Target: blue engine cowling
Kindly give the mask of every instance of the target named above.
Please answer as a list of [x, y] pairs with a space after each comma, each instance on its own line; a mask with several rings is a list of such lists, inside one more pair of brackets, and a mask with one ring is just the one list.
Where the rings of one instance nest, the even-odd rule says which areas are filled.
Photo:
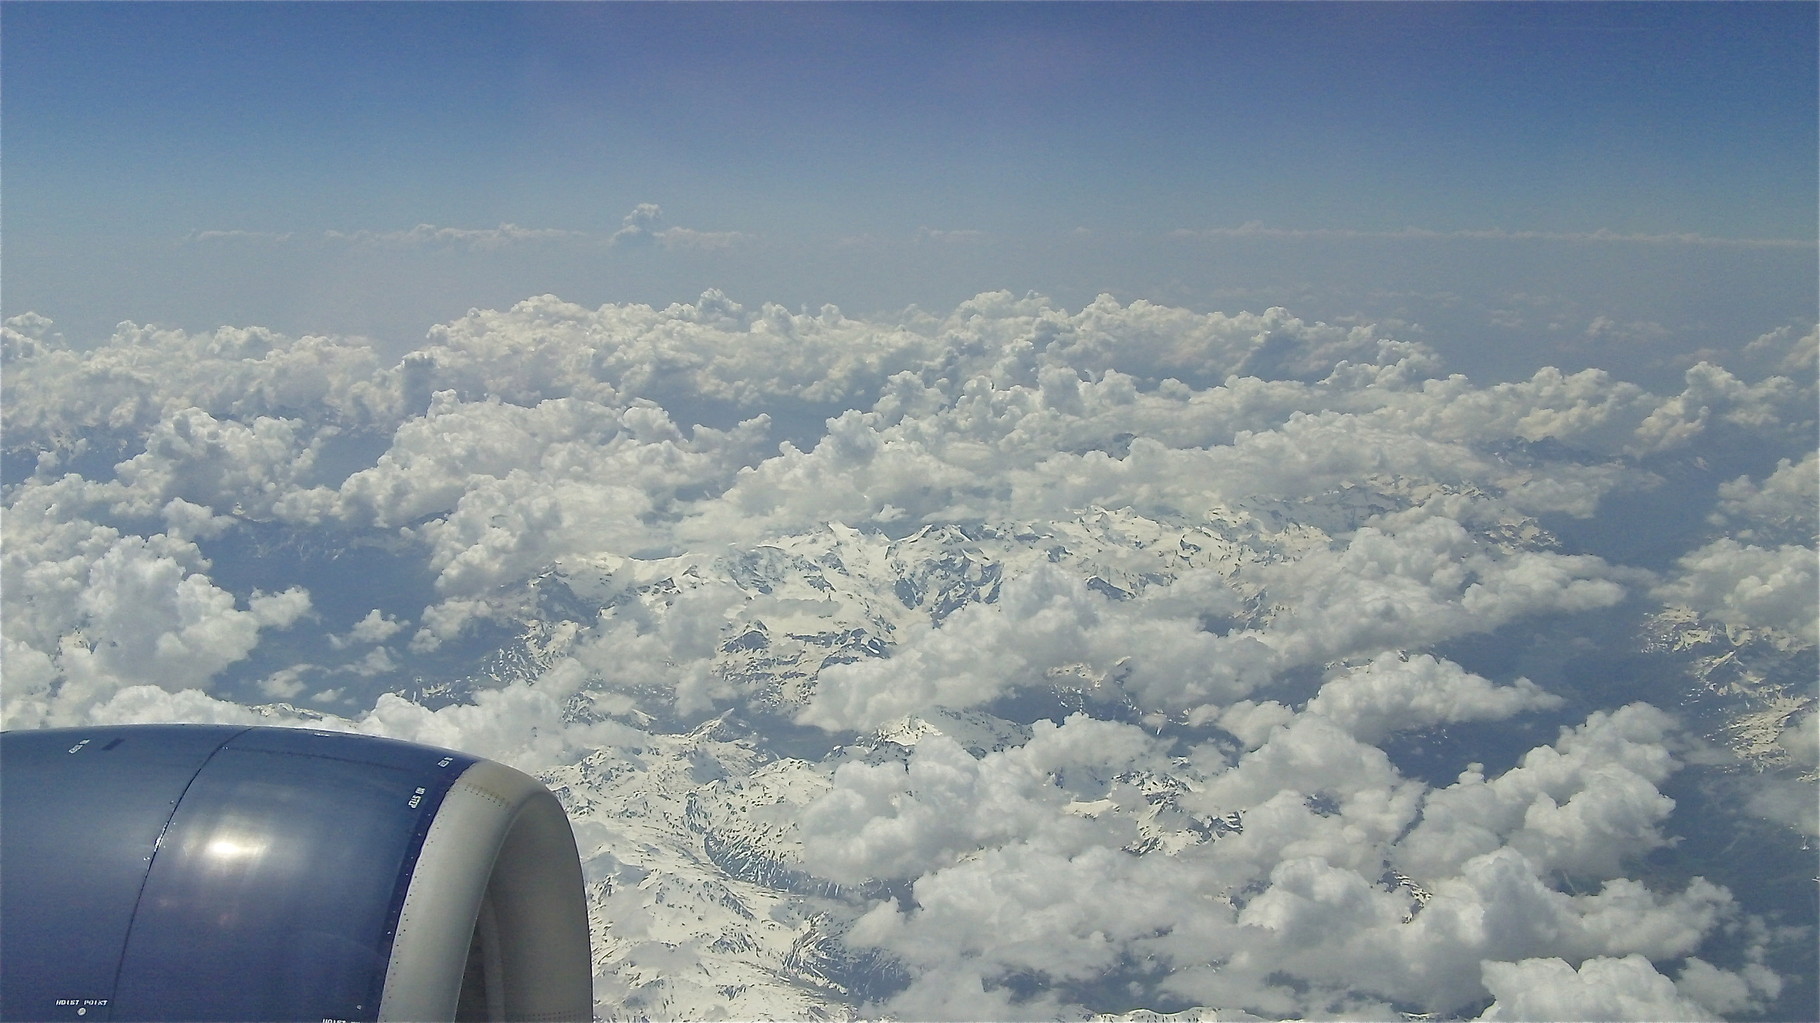
[[591, 966], [582, 875], [572, 832], [558, 800], [535, 779], [497, 763], [459, 753], [360, 735], [303, 729], [202, 725], [152, 725], [0, 732], [0, 1018], [8, 1020], [588, 1020], [592, 1014]]

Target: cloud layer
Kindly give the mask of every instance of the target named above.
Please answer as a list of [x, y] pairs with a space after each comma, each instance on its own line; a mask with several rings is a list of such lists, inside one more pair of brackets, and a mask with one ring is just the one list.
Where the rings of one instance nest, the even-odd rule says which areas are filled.
[[[10, 728], [137, 720], [307, 721], [469, 749], [544, 774], [568, 799], [591, 866], [604, 1014], [692, 1015], [717, 998], [752, 1016], [845, 1012], [912, 1018], [1040, 1018], [1199, 1008], [1269, 1017], [1691, 1018], [1779, 1011], [1814, 980], [1788, 957], [1812, 939], [1684, 841], [1696, 828], [1744, 828], [1786, 845], [1805, 818], [1771, 808], [1811, 779], [1816, 605], [1813, 332], [1766, 335], [1732, 360], [1696, 361], [1668, 393], [1596, 369], [1486, 382], [1450, 373], [1433, 350], [1373, 326], [1308, 322], [1283, 309], [1225, 315], [1103, 297], [1076, 310], [1001, 292], [887, 321], [737, 302], [712, 290], [689, 304], [578, 306], [547, 295], [447, 322], [396, 363], [357, 340], [235, 328], [196, 333], [127, 324], [102, 343], [76, 347], [31, 313], [6, 321], [5, 724]], [[612, 238], [617, 246], [720, 244], [639, 207]], [[1707, 684], [1721, 662], [1771, 665], [1731, 688]], [[694, 971], [734, 971], [745, 995], [717, 995]], [[425, 227], [400, 243], [493, 244]], [[494, 242], [537, 240], [506, 224]]]

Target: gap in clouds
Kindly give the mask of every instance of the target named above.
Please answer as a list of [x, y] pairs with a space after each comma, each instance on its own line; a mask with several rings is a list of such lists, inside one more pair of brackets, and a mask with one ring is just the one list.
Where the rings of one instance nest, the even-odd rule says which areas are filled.
[[1719, 486], [1741, 476], [1758, 478], [1771, 475], [1788, 448], [1770, 438], [1721, 423], [1706, 432], [1697, 452], [1678, 451], [1643, 457], [1638, 467], [1651, 477], [1645, 486], [1608, 494], [1597, 516], [1543, 515], [1539, 520], [1571, 550], [1592, 552], [1642, 568], [1662, 572], [1701, 535], [1711, 532], [1710, 518], [1719, 504]]
[[[302, 586], [313, 596], [308, 626], [272, 634], [246, 659], [225, 670], [218, 681], [226, 697], [245, 704], [278, 701], [332, 714], [369, 706], [381, 692], [420, 689], [429, 681], [463, 677], [477, 655], [483, 657], [512, 637], [500, 631], [463, 648], [410, 659], [409, 667], [397, 653], [363, 665], [362, 660], [387, 644], [357, 641], [338, 649], [335, 640], [355, 632], [359, 623], [377, 610], [382, 618], [410, 624], [436, 600], [433, 575], [426, 570], [421, 546], [390, 531], [314, 528], [292, 524], [250, 522], [198, 545], [211, 564], [210, 577], [232, 593], [275, 592], [291, 586]], [[401, 651], [409, 631], [392, 637], [391, 649]]]

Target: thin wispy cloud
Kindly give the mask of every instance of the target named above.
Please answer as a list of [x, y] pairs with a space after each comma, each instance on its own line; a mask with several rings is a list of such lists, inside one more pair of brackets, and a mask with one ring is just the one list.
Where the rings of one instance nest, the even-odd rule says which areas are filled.
[[929, 242], [937, 244], [960, 245], [970, 245], [982, 243], [991, 240], [991, 235], [983, 230], [973, 229], [941, 229], [922, 227], [916, 232], [915, 239], [920, 242]]
[[393, 246], [402, 247], [457, 246], [473, 249], [488, 249], [520, 244], [531, 244], [585, 238], [584, 232], [552, 228], [528, 228], [510, 223], [503, 223], [496, 227], [476, 229], [419, 224], [409, 229], [392, 231], [359, 230], [354, 232], [326, 231], [323, 236], [327, 240], [359, 245]]
[[1442, 231], [1412, 227], [1386, 231], [1375, 231], [1339, 228], [1280, 228], [1253, 221], [1236, 227], [1182, 228], [1170, 232], [1169, 237], [1180, 240], [1213, 239], [1366, 240], [1444, 241], [1449, 240], [1529, 241], [1700, 246], [1776, 249], [1811, 249], [1820, 246], [1820, 241], [1799, 239], [1711, 237], [1695, 233], [1625, 233], [1601, 229], [1583, 232], [1532, 231], [1526, 230], [1511, 231], [1498, 228]]
[[[444, 246], [483, 250], [548, 243], [592, 241], [623, 249], [647, 245], [683, 250], [726, 250], [757, 239], [749, 232], [704, 230], [663, 224], [662, 207], [643, 203], [612, 234], [602, 235], [574, 229], [525, 227], [507, 222], [492, 228], [459, 228], [422, 223], [405, 230], [327, 230], [314, 238], [351, 245], [421, 248]], [[1603, 229], [1582, 232], [1512, 231], [1498, 228], [1443, 231], [1413, 227], [1385, 231], [1342, 228], [1281, 228], [1254, 221], [1234, 227], [1178, 228], [1164, 236], [1175, 241], [1250, 239], [1326, 241], [1383, 240], [1406, 241], [1531, 241], [1585, 244], [1616, 244], [1795, 250], [1820, 248], [1820, 242], [1799, 239], [1714, 237], [1693, 233], [1656, 234], [1619, 232]], [[231, 229], [192, 230], [183, 240], [196, 243], [245, 242], [281, 243], [313, 237], [293, 231], [279, 232]], [[941, 229], [918, 227], [913, 240], [938, 244], [974, 245], [992, 241], [994, 234], [978, 229]], [[1070, 236], [1089, 239], [1095, 232], [1077, 227]], [[848, 238], [845, 244], [863, 244], [867, 238]]]
[[293, 232], [273, 232], [230, 229], [226, 230], [203, 230], [193, 231], [184, 236], [184, 241], [201, 243], [242, 241], [280, 243], [290, 241], [293, 237]]
[[491, 228], [467, 228], [421, 223], [407, 229], [389, 230], [369, 229], [324, 231], [319, 234], [222, 229], [195, 230], [182, 238], [189, 243], [261, 242], [276, 243], [315, 241], [348, 246], [408, 249], [453, 248], [481, 251], [569, 243], [593, 243], [609, 247], [630, 249], [648, 245], [677, 250], [711, 251], [726, 250], [756, 239], [747, 232], [701, 230], [679, 226], [663, 226], [662, 208], [647, 202], [625, 217], [621, 229], [606, 235], [568, 228], [526, 227], [507, 222]]

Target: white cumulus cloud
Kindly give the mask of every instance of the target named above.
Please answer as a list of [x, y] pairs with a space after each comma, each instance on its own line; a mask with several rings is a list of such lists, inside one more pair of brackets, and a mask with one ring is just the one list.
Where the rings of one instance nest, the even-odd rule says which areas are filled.
[[[1624, 366], [1486, 380], [1447, 371], [1448, 344], [1412, 341], [1396, 324], [1312, 321], [1283, 308], [1219, 313], [1103, 296], [1072, 309], [1035, 294], [987, 291], [946, 311], [877, 316], [740, 301], [713, 289], [686, 303], [578, 305], [549, 294], [451, 319], [395, 363], [363, 341], [230, 326], [197, 333], [128, 323], [97, 343], [70, 344], [43, 315], [16, 314], [5, 323], [4, 718], [7, 726], [186, 720], [314, 724], [467, 749], [554, 779], [588, 844], [603, 1014], [1074, 1018], [1148, 1010], [1260, 1017], [1690, 1018], [1780, 1012], [1812, 976], [1785, 976], [1812, 913], [1694, 836], [1718, 828], [1794, 862], [1811, 819], [1815, 600], [1812, 331], [1798, 323], [1731, 352], [1702, 352], [1667, 389], [1627, 381]], [[674, 227], [644, 204], [611, 237], [626, 259], [746, 243], [748, 237]], [[351, 243], [467, 247], [562, 241], [566, 232], [423, 227]]]

